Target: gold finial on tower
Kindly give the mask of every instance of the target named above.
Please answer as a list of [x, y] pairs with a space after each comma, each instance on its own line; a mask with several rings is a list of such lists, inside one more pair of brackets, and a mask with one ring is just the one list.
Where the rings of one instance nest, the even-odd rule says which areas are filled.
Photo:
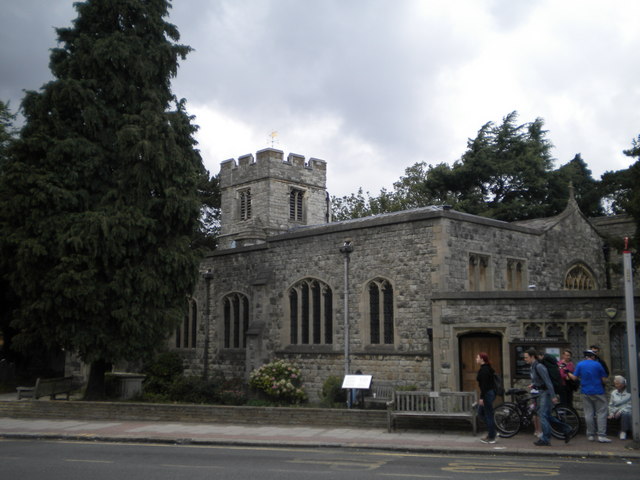
[[274, 130], [269, 135], [270, 139], [267, 141], [270, 142], [270, 145], [272, 149], [276, 144], [280, 143], [279, 142], [278, 138], [278, 132]]

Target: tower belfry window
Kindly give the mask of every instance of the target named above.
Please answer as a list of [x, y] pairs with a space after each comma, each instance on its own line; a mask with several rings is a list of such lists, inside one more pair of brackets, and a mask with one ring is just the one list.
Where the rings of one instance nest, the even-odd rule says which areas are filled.
[[240, 211], [240, 220], [247, 220], [251, 218], [251, 212], [252, 208], [251, 203], [251, 189], [247, 189], [240, 192], [239, 191]]
[[290, 193], [289, 203], [290, 211], [290, 219], [297, 221], [303, 221], [303, 203], [304, 191], [297, 189], [292, 189]]

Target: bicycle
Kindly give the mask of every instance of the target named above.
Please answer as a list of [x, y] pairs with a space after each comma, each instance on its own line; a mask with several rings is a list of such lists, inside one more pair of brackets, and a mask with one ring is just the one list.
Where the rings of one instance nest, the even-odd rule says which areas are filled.
[[[533, 424], [533, 416], [535, 415], [536, 399], [531, 396], [527, 390], [521, 389], [510, 389], [504, 393], [512, 398], [512, 402], [506, 402], [498, 406], [494, 410], [494, 417], [496, 428], [500, 432], [500, 437], [509, 438], [517, 434], [520, 430]], [[557, 403], [552, 409], [552, 415], [571, 427], [569, 434], [571, 438], [575, 436], [580, 428], [580, 418], [576, 411], [571, 407]], [[564, 439], [564, 432], [554, 428], [553, 422], [551, 425], [551, 432], [554, 437], [560, 439]]]

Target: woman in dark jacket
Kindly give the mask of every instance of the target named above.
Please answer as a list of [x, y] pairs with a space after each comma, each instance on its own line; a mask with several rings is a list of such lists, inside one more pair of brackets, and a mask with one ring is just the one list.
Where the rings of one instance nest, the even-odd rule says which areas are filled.
[[494, 370], [491, 366], [488, 355], [482, 351], [476, 358], [476, 363], [480, 364], [480, 368], [477, 375], [477, 379], [480, 389], [479, 410], [479, 414], [483, 415], [488, 429], [487, 435], [480, 440], [484, 443], [496, 443], [496, 431], [494, 419], [494, 414], [493, 403], [496, 397], [494, 374]]

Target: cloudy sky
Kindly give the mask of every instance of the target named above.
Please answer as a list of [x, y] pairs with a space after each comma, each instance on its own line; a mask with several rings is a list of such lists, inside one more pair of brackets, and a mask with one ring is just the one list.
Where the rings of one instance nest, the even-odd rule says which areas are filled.
[[[328, 190], [339, 197], [363, 189], [376, 195], [382, 187], [389, 188], [414, 162], [452, 163], [463, 155], [467, 143], [487, 121], [500, 122], [510, 111], [518, 110], [522, 124], [541, 116], [545, 121], [557, 168], [580, 153], [597, 179], [604, 171], [624, 169], [633, 161], [622, 153], [640, 133], [640, 2], [633, 0], [485, 0], [174, 0], [169, 20], [179, 28], [182, 43], [195, 49], [182, 64], [172, 87], [178, 98], [186, 98], [189, 113], [197, 116], [199, 147], [208, 170], [217, 174], [220, 162], [271, 146], [271, 132], [278, 131], [275, 148], [328, 161]], [[17, 109], [24, 89], [37, 90], [51, 77], [48, 67], [49, 49], [57, 45], [54, 27], [68, 27], [75, 16], [72, 0], [0, 0], [0, 98]]]

